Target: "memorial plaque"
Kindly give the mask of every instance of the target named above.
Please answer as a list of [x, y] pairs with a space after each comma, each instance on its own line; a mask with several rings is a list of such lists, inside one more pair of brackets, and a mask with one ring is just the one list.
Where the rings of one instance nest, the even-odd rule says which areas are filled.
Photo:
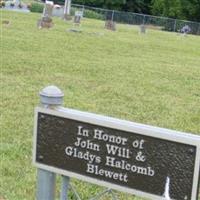
[[33, 162], [37, 167], [68, 176], [73, 177], [96, 184], [145, 197], [153, 199], [194, 200], [198, 200], [198, 190], [200, 159], [200, 137], [195, 135], [149, 126], [88, 113], [67, 109], [52, 110], [43, 108], [37, 108], [35, 114], [34, 149]]

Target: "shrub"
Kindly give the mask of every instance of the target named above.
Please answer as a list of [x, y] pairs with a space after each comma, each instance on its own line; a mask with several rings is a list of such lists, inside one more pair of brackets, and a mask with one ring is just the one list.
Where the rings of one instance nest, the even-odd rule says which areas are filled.
[[32, 3], [30, 6], [30, 10], [31, 12], [42, 13], [43, 11], [44, 5], [40, 3]]
[[95, 19], [99, 19], [103, 20], [104, 18], [104, 16], [103, 15], [98, 13], [94, 11], [85, 9], [84, 12], [84, 17], [89, 18]]
[[[83, 12], [84, 17], [88, 18], [97, 19], [104, 20], [105, 19], [104, 15], [91, 10], [85, 9], [84, 10], [84, 14]], [[75, 15], [75, 11], [78, 9], [72, 7], [71, 10], [70, 14], [73, 16]]]

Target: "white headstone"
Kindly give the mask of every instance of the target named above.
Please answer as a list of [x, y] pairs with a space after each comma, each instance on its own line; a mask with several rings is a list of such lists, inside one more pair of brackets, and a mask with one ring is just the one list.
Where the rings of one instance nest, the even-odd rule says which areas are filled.
[[47, 1], [46, 0], [45, 5], [43, 12], [43, 17], [52, 17], [52, 14], [54, 5], [53, 1]]
[[39, 22], [37, 24], [38, 28], [51, 28], [53, 26], [53, 22], [51, 21], [53, 21], [51, 17], [52, 17], [53, 9], [54, 5], [53, 1], [46, 1], [45, 4], [45, 6], [43, 10], [43, 15], [41, 19], [37, 21]]

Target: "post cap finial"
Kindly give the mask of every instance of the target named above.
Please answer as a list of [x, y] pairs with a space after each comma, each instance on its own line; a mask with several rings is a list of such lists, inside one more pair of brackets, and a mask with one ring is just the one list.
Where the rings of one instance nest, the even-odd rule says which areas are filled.
[[53, 86], [48, 86], [43, 89], [42, 90], [39, 94], [40, 94], [40, 97], [41, 103], [51, 105], [61, 105], [63, 102], [63, 98], [64, 94], [58, 87], [51, 85]]

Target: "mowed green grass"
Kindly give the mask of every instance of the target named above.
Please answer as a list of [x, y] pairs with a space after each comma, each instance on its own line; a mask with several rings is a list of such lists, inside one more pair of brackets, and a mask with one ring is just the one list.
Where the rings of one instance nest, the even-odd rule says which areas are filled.
[[[200, 37], [191, 35], [185, 37], [172, 33], [149, 30], [146, 35], [138, 35], [138, 27], [123, 25], [118, 25], [116, 32], [104, 30], [104, 22], [94, 20], [84, 19], [81, 26], [82, 33], [74, 33], [67, 31], [73, 27], [72, 22], [65, 22], [58, 18], [54, 18], [54, 27], [49, 30], [37, 30], [36, 22], [41, 16], [37, 14], [27, 14], [1, 11], [1, 20], [10, 20], [10, 26], [1, 25], [1, 38], [0, 42], [1, 50], [0, 57], [1, 63], [0, 100], [1, 108], [0, 129], [1, 137], [0, 152], [1, 156], [0, 171], [0, 199], [11, 200], [31, 200], [35, 198], [36, 178], [36, 169], [32, 164], [33, 111], [35, 106], [39, 104], [38, 92], [47, 85], [55, 85], [62, 89], [65, 94], [64, 103], [65, 107], [111, 116], [136, 122], [198, 134], [200, 133]], [[72, 180], [81, 196], [85, 200], [103, 188], [76, 180]], [[126, 194], [119, 193], [120, 199], [137, 200], [142, 199]], [[58, 198], [60, 180], [58, 180], [57, 194]], [[107, 195], [104, 200], [110, 199]]]

